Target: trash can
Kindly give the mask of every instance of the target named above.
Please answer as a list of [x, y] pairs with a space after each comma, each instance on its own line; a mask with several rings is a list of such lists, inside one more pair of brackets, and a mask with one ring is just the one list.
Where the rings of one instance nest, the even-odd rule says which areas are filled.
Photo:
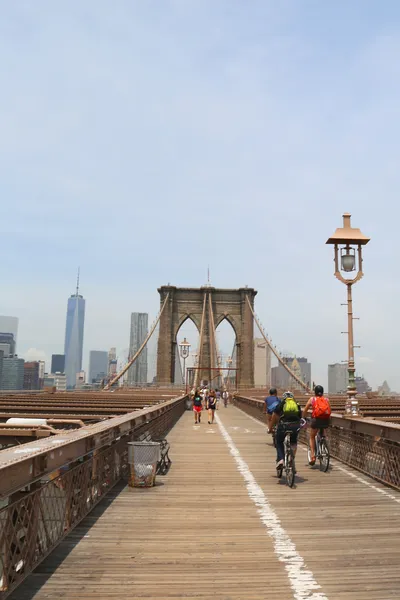
[[185, 401], [185, 409], [188, 410], [192, 410], [193, 406], [193, 400], [191, 398], [187, 398]]
[[128, 442], [128, 461], [130, 465], [130, 470], [129, 487], [151, 487], [155, 485], [157, 463], [160, 459], [160, 442]]

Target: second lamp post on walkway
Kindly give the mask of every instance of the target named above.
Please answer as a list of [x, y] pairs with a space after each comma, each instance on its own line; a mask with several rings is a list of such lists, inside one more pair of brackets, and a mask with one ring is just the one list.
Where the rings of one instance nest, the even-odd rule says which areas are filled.
[[[347, 287], [348, 327], [348, 382], [346, 412], [355, 415], [359, 415], [358, 406], [358, 402], [355, 397], [357, 393], [355, 378], [354, 343], [353, 328], [352, 285], [361, 279], [363, 275], [362, 266], [362, 246], [368, 243], [370, 239], [361, 233], [360, 229], [351, 227], [351, 215], [347, 213], [343, 215], [343, 227], [336, 229], [335, 233], [325, 242], [334, 246], [335, 275], [338, 280], [344, 283]], [[357, 271], [356, 276], [350, 279], [345, 278], [340, 271], [347, 273]]]
[[190, 343], [186, 341], [186, 336], [183, 341], [179, 344], [180, 351], [180, 355], [184, 362], [184, 380], [185, 390], [187, 386], [186, 375], [186, 359], [188, 358], [190, 349]]

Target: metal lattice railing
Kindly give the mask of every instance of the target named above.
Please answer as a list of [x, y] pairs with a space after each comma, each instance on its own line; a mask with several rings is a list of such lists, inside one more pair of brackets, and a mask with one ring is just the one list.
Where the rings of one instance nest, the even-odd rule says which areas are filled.
[[[340, 415], [333, 415], [332, 420], [332, 425], [327, 431], [331, 455], [335, 458], [387, 485], [400, 490], [400, 431], [398, 426], [387, 423], [366, 421], [346, 418]], [[265, 423], [264, 406], [263, 401], [236, 395], [232, 401], [240, 409], [261, 421]], [[304, 428], [300, 435], [300, 442], [307, 443], [307, 433]]]
[[8, 498], [8, 504], [0, 509], [0, 599], [3, 600], [58, 544], [95, 506], [122, 477], [128, 477], [128, 441], [139, 438], [142, 433], [149, 432], [153, 437], [166, 435], [184, 411], [184, 398], [173, 404], [169, 409], [135, 428], [133, 433], [122, 438], [108, 447], [90, 452], [84, 457], [47, 477], [47, 481], [39, 481], [30, 486], [30, 490], [21, 489]]

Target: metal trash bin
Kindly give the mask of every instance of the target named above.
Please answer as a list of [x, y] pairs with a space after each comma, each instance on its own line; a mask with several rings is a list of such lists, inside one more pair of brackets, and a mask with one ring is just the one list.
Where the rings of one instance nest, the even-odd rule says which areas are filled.
[[193, 406], [193, 402], [192, 398], [187, 398], [185, 401], [185, 410], [192, 410]]
[[128, 442], [128, 461], [130, 465], [129, 487], [151, 487], [155, 485], [157, 463], [160, 459], [160, 442]]

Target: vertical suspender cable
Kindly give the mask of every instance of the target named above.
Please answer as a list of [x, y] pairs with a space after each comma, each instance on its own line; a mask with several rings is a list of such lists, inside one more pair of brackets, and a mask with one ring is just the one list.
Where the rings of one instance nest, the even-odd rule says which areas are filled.
[[284, 367], [289, 374], [307, 393], [312, 391], [307, 384], [304, 383], [287, 365], [273, 346], [265, 334], [261, 325], [258, 319], [255, 314], [250, 302], [248, 296], [246, 296], [247, 301], [250, 309], [252, 313], [254, 320], [256, 323], [261, 334], [269, 347], [278, 360], [280, 364]]

